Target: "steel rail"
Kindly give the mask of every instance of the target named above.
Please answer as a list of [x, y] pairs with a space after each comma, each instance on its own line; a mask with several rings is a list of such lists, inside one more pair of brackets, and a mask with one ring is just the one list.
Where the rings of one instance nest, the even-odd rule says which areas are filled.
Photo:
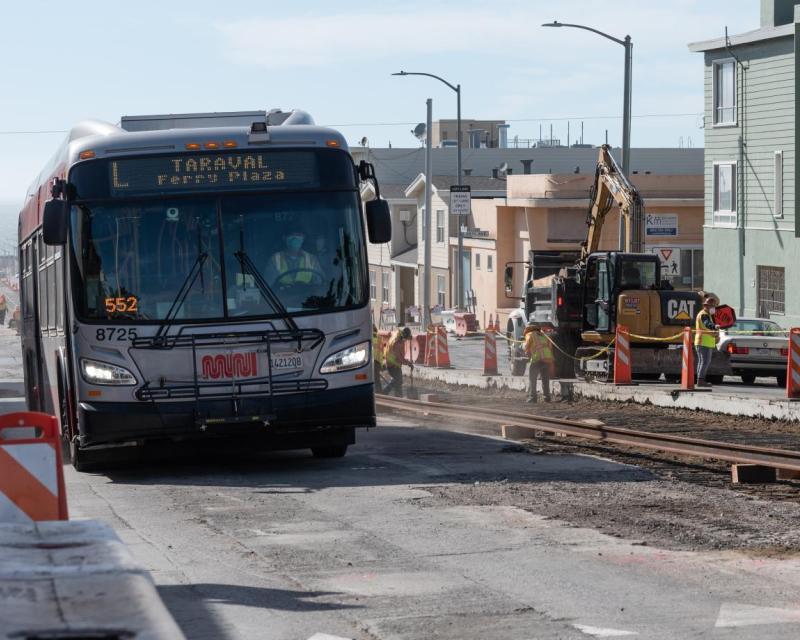
[[724, 461], [739, 464], [755, 464], [780, 469], [800, 471], [800, 451], [786, 450], [648, 432], [604, 425], [594, 425], [578, 421], [473, 406], [459, 407], [446, 404], [376, 396], [376, 405], [385, 408], [468, 420], [495, 423], [501, 426], [503, 435], [506, 439], [517, 440], [533, 437], [533, 431], [543, 431], [638, 448]]

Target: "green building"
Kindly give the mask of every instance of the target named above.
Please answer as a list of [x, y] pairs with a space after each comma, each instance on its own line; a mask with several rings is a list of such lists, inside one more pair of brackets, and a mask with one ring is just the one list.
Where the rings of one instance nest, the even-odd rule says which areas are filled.
[[795, 151], [799, 129], [796, 106], [800, 85], [796, 85], [796, 69], [800, 63], [800, 11], [794, 11], [800, 1], [761, 0], [761, 28], [748, 32], [690, 44], [689, 50], [704, 53], [705, 83], [705, 175], [704, 266], [705, 288], [718, 294], [723, 302], [732, 305], [740, 316], [757, 316], [772, 319], [787, 327], [800, 325], [800, 220], [796, 216], [797, 207]]

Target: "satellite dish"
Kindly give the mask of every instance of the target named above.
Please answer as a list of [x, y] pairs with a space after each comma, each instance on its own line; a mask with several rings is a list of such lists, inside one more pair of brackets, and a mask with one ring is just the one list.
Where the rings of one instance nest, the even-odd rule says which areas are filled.
[[423, 140], [426, 136], [426, 127], [425, 123], [420, 123], [412, 130], [412, 134], [420, 140]]
[[361, 138], [360, 142], [360, 146], [365, 147], [369, 146], [368, 145], [368, 138], [365, 136]]
[[499, 167], [498, 169], [500, 173], [507, 173], [509, 167], [508, 166], [507, 162], [503, 162]]

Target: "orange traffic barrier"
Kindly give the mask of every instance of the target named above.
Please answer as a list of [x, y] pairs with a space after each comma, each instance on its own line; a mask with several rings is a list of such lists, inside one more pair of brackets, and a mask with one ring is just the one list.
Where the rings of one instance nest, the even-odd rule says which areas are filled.
[[498, 363], [496, 341], [496, 334], [494, 330], [488, 330], [484, 336], [484, 360], [483, 375], [498, 375]]
[[28, 524], [33, 521], [64, 520], [68, 519], [58, 420], [53, 416], [35, 412], [20, 412], [0, 415], [0, 522], [9, 523]]
[[416, 364], [424, 364], [426, 356], [427, 335], [424, 333], [417, 333], [412, 335], [412, 338], [410, 342], [410, 357], [407, 359]]
[[621, 385], [627, 385], [632, 384], [632, 369], [630, 345], [630, 332], [628, 328], [622, 325], [618, 324], [616, 330], [614, 361], [614, 369], [613, 374], [614, 384]]
[[449, 354], [446, 329], [442, 326], [436, 327], [436, 362], [435, 366], [438, 368], [450, 368], [451, 366]]
[[683, 332], [682, 365], [681, 389], [689, 391], [694, 390], [695, 384], [694, 346], [693, 348], [692, 329], [689, 327], [685, 327]]
[[787, 363], [786, 389], [788, 398], [800, 398], [800, 328], [795, 327], [790, 329], [789, 342], [789, 355]]

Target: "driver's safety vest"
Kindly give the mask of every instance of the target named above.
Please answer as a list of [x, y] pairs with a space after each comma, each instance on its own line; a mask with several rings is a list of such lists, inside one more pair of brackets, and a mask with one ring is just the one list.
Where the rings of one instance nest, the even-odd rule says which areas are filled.
[[302, 283], [307, 284], [311, 283], [313, 276], [313, 258], [307, 252], [302, 252], [295, 272], [290, 276], [282, 278], [282, 274], [295, 270], [290, 268], [283, 252], [279, 252], [275, 254], [276, 268], [279, 274], [278, 281], [283, 285], [294, 283]]
[[536, 363], [540, 362], [548, 363], [552, 363], [554, 359], [552, 350], [548, 339], [540, 333], [535, 331], [529, 331], [525, 337], [525, 352], [529, 354], [531, 363]]

